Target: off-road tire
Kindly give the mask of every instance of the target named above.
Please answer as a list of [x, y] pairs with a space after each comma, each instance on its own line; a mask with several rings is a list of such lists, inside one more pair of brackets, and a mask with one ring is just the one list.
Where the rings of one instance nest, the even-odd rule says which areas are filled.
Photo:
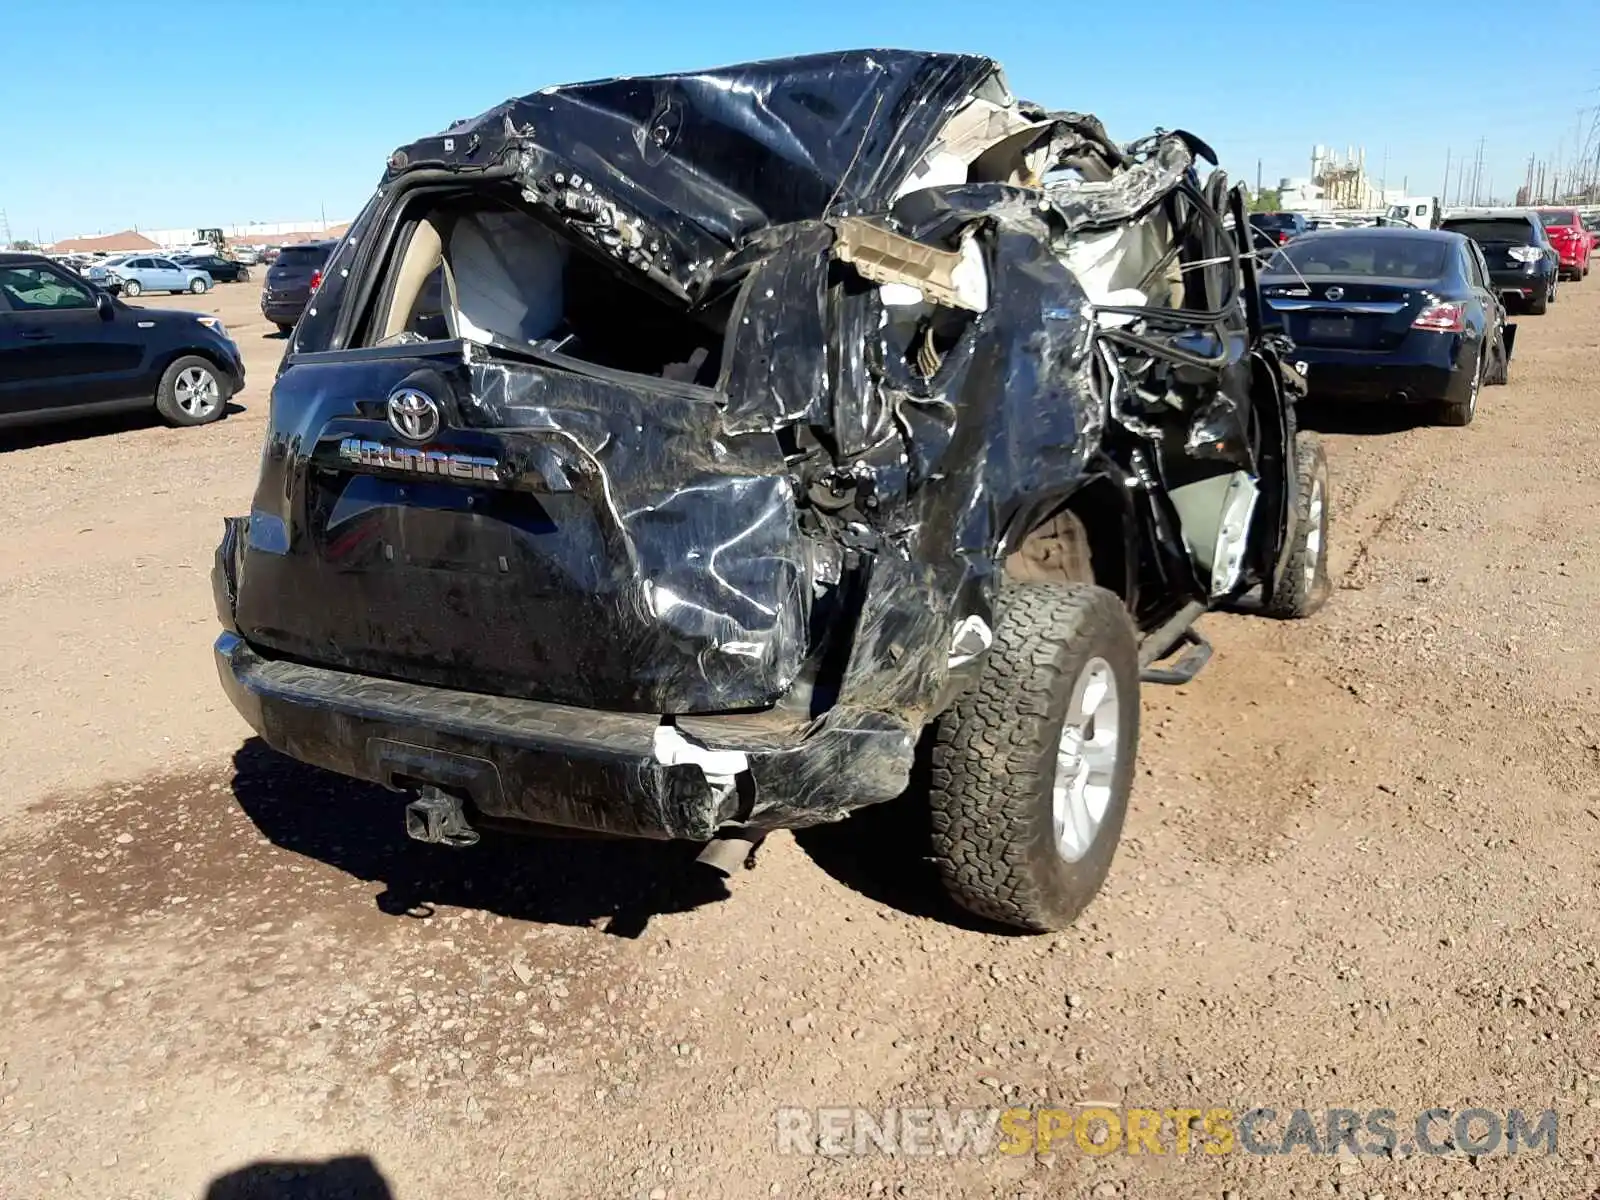
[[1330, 512], [1326, 453], [1320, 438], [1313, 433], [1298, 433], [1295, 440], [1297, 490], [1293, 510], [1292, 543], [1294, 547], [1281, 573], [1264, 583], [1261, 608], [1262, 614], [1279, 619], [1299, 619], [1312, 615], [1324, 605], [1332, 589], [1327, 563]]
[[1486, 368], [1481, 347], [1474, 367], [1474, 376], [1467, 400], [1460, 401], [1444, 400], [1439, 403], [1437, 413], [1437, 423], [1444, 426], [1461, 427], [1469, 425], [1473, 420], [1480, 392], [1484, 381]]
[[[1122, 601], [1112, 592], [1090, 585], [1039, 583], [1007, 586], [1002, 594], [994, 640], [977, 684], [937, 721], [932, 739], [929, 774], [933, 855], [946, 888], [958, 905], [981, 917], [1032, 932], [1065, 929], [1092, 900], [1105, 879], [1120, 838], [1136, 759], [1139, 711], [1139, 667], [1133, 627]], [[1090, 848], [1074, 863], [1058, 854], [1052, 800], [1059, 744], [1073, 690], [1088, 665], [1097, 658], [1108, 664], [1117, 687], [1118, 740], [1109, 801]]]
[[[156, 408], [163, 421], [177, 427], [192, 427], [216, 421], [224, 415], [229, 397], [228, 384], [222, 372], [215, 364], [204, 358], [190, 355], [177, 358], [163, 374], [157, 390]], [[195, 369], [204, 370], [215, 382], [218, 396], [215, 405], [201, 414], [188, 411], [178, 401], [177, 386], [180, 375]]]

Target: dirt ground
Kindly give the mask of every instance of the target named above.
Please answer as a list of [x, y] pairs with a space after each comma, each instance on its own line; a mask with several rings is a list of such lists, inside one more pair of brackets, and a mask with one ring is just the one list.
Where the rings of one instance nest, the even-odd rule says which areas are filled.
[[[653, 845], [495, 840], [466, 853], [408, 843], [396, 797], [282, 761], [253, 740], [221, 696], [208, 655], [215, 626], [206, 574], [223, 516], [247, 509], [279, 341], [258, 318], [254, 285], [224, 286], [190, 305], [221, 313], [246, 351], [251, 382], [225, 422], [190, 432], [132, 420], [10, 435], [0, 445], [0, 518], [11, 547], [0, 567], [0, 775], [0, 1198], [200, 1197], [818, 1197], [1396, 1197], [1581, 1198], [1600, 1182], [1600, 868], [1600, 658], [1590, 637], [1600, 601], [1599, 281], [1566, 286], [1549, 317], [1522, 319], [1511, 387], [1486, 391], [1477, 421], [1465, 430], [1343, 419], [1328, 436], [1335, 492], [1333, 600], [1314, 621], [1285, 625], [1234, 614], [1204, 620], [1218, 657], [1191, 686], [1144, 692], [1144, 745], [1126, 838], [1106, 891], [1074, 931], [1013, 938], [969, 927], [943, 906], [906, 827], [885, 811], [800, 837], [775, 837], [729, 892], [688, 869], [690, 852]], [[815, 1156], [779, 1152], [778, 1108], [1082, 1105], [1155, 1107], [1396, 1110], [1402, 1130], [1425, 1108], [1557, 1110], [1557, 1153], [1348, 1156], [1088, 1153], [1069, 1140], [1047, 1155]]]

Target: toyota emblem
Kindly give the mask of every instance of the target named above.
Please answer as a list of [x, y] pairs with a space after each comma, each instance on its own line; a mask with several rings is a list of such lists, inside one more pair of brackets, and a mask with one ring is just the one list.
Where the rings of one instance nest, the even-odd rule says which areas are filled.
[[1344, 289], [1338, 286], [1333, 286], [1328, 288], [1325, 294], [1327, 300], [1334, 302], [1342, 300], [1345, 294]]
[[441, 423], [441, 411], [437, 402], [425, 393], [412, 388], [401, 388], [392, 393], [387, 402], [387, 415], [390, 426], [402, 437], [412, 442], [427, 442], [438, 433]]

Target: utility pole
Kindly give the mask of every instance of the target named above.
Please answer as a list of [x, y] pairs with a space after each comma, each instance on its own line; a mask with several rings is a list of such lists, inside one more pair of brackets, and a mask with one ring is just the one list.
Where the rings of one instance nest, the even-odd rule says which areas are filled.
[[1449, 190], [1452, 150], [1447, 146], [1447, 155], [1444, 176], [1444, 182], [1441, 194], [1442, 201], [1448, 203], [1449, 199]]
[[1586, 146], [1583, 134], [1583, 118], [1588, 110], [1580, 107], [1577, 111], [1577, 121], [1574, 145], [1574, 154], [1572, 175], [1569, 193], [1575, 194], [1581, 190], [1581, 181], [1580, 177], [1583, 160], [1586, 156]]
[[9, 247], [12, 242], [12, 236], [7, 215], [4, 209], [0, 209], [0, 244]]
[[1257, 167], [1255, 196], [1259, 198], [1262, 192], [1262, 160], [1258, 157]]
[[1475, 205], [1479, 203], [1482, 162], [1485, 139], [1480, 136], [1474, 164], [1472, 190], [1472, 203]]
[[1386, 206], [1387, 202], [1387, 166], [1389, 155], [1388, 146], [1385, 144], [1383, 152], [1383, 157], [1380, 175], [1380, 190], [1383, 194], [1383, 201]]

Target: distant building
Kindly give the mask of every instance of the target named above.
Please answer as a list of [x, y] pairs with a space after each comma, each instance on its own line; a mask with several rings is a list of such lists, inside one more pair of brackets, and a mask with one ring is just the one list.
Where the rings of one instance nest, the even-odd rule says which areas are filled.
[[159, 249], [159, 243], [133, 230], [126, 230], [118, 233], [62, 239], [48, 247], [51, 252], [66, 253], [115, 252]]
[[1311, 213], [1336, 212], [1382, 212], [1391, 203], [1398, 202], [1405, 194], [1404, 186], [1385, 189], [1375, 184], [1366, 173], [1365, 148], [1350, 147], [1341, 155], [1322, 145], [1316, 145], [1312, 150], [1310, 176], [1303, 178], [1283, 178], [1279, 183], [1280, 205], [1283, 210]]
[[[335, 230], [345, 231], [350, 223], [335, 224], [319, 220], [308, 221], [235, 223], [219, 225], [225, 244], [280, 245], [340, 236]], [[183, 247], [200, 240], [197, 228], [151, 230], [148, 235], [163, 247]]]

